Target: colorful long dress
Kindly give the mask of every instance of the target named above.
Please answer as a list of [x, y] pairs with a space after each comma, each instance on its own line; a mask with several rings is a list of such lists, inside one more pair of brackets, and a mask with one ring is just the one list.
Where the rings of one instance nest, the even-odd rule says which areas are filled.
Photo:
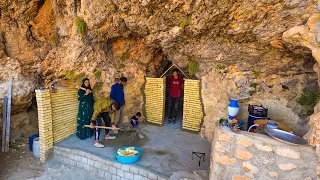
[[93, 113], [93, 109], [94, 99], [92, 93], [90, 93], [87, 95], [85, 95], [85, 91], [79, 88], [78, 93], [79, 107], [78, 113], [77, 124], [77, 130], [76, 135], [79, 139], [83, 140], [92, 136], [93, 132], [93, 130], [92, 129], [87, 127], [82, 127], [85, 125], [90, 125], [91, 119]]

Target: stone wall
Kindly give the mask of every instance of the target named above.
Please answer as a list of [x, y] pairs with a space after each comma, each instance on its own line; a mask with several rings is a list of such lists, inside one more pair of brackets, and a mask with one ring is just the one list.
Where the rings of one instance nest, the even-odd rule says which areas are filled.
[[214, 137], [215, 137], [212, 147], [210, 180], [263, 180], [288, 179], [293, 180], [312, 179], [316, 179], [317, 156], [314, 150], [308, 146], [292, 146], [275, 140], [267, 136], [259, 134], [246, 132], [242, 131], [237, 134], [233, 132], [228, 128], [219, 126], [216, 129]]
[[54, 158], [59, 161], [65, 164], [81, 168], [90, 172], [100, 177], [110, 180], [166, 180], [167, 177], [156, 173], [151, 170], [135, 165], [126, 165], [114, 162], [116, 160], [106, 160], [85, 152], [77, 150], [54, 146]]

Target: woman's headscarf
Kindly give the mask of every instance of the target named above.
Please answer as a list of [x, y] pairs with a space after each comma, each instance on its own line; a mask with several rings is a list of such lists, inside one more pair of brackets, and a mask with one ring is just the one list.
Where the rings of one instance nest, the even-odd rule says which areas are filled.
[[90, 84], [90, 82], [88, 87], [87, 87], [84, 85], [85, 81], [90, 79], [86, 78], [85, 78], [82, 80], [82, 85], [80, 86], [86, 89], [90, 89], [92, 92], [92, 89]]

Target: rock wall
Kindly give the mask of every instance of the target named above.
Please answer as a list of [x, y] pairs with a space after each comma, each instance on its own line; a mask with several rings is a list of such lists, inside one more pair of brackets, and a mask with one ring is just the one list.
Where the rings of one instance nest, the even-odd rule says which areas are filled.
[[[306, 63], [304, 59], [300, 57], [282, 57], [272, 56], [273, 60], [262, 60], [258, 62], [264, 64], [259, 70], [259, 74], [255, 71], [255, 66], [251, 64], [245, 63], [234, 65], [226, 66], [222, 69], [221, 67], [217, 67], [201, 78], [202, 86], [201, 92], [205, 115], [202, 130], [202, 135], [212, 140], [215, 126], [215, 122], [222, 118], [227, 118], [227, 107], [229, 103], [229, 98], [234, 98], [249, 97], [249, 101], [244, 103], [239, 103], [240, 109], [239, 118], [247, 122], [248, 116], [248, 104], [258, 105], [262, 105], [268, 109], [268, 116], [272, 119], [283, 123], [287, 126], [293, 129], [294, 133], [303, 136], [309, 131], [309, 115], [304, 114], [311, 108], [302, 105], [297, 102], [304, 89], [318, 90], [316, 74], [312, 70], [313, 62]], [[280, 63], [274, 66], [277, 61], [288, 61], [291, 65], [291, 69], [288, 65]], [[300, 73], [303, 71], [308, 73]]]
[[228, 128], [218, 126], [216, 132], [212, 147], [210, 180], [231, 180], [251, 180], [255, 179], [257, 180], [290, 179], [294, 180], [309, 179], [316, 179], [317, 160], [315, 151], [310, 147], [305, 147], [293, 146], [279, 142], [267, 136], [259, 134], [242, 132], [238, 134], [233, 132]]

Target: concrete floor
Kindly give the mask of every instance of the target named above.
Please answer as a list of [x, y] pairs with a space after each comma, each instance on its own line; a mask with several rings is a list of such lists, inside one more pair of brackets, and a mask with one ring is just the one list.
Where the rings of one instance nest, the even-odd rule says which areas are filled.
[[[162, 126], [155, 125], [147, 123], [143, 123], [140, 125], [141, 131], [145, 136], [145, 138], [133, 144], [128, 144], [125, 139], [124, 133], [119, 132], [116, 140], [110, 140], [107, 142], [103, 140], [102, 142], [107, 147], [103, 148], [97, 148], [93, 147], [93, 138], [82, 140], [78, 139], [75, 135], [73, 135], [56, 145], [58, 146], [81, 150], [98, 156], [102, 158], [107, 158], [115, 161], [114, 152], [119, 148], [126, 145], [134, 145], [138, 146], [143, 150], [143, 154], [137, 164], [151, 169], [162, 174], [169, 176], [173, 174], [173, 172], [180, 171], [187, 171], [191, 172], [195, 170], [209, 170], [210, 159], [211, 143], [208, 141], [200, 137], [199, 133], [195, 133], [190, 131], [181, 130], [181, 121], [178, 121], [175, 125], [166, 123]], [[202, 161], [199, 167], [199, 157], [194, 156], [192, 161], [192, 152], [198, 152], [205, 153], [205, 162]], [[101, 138], [103, 138], [104, 131], [101, 135]]]

